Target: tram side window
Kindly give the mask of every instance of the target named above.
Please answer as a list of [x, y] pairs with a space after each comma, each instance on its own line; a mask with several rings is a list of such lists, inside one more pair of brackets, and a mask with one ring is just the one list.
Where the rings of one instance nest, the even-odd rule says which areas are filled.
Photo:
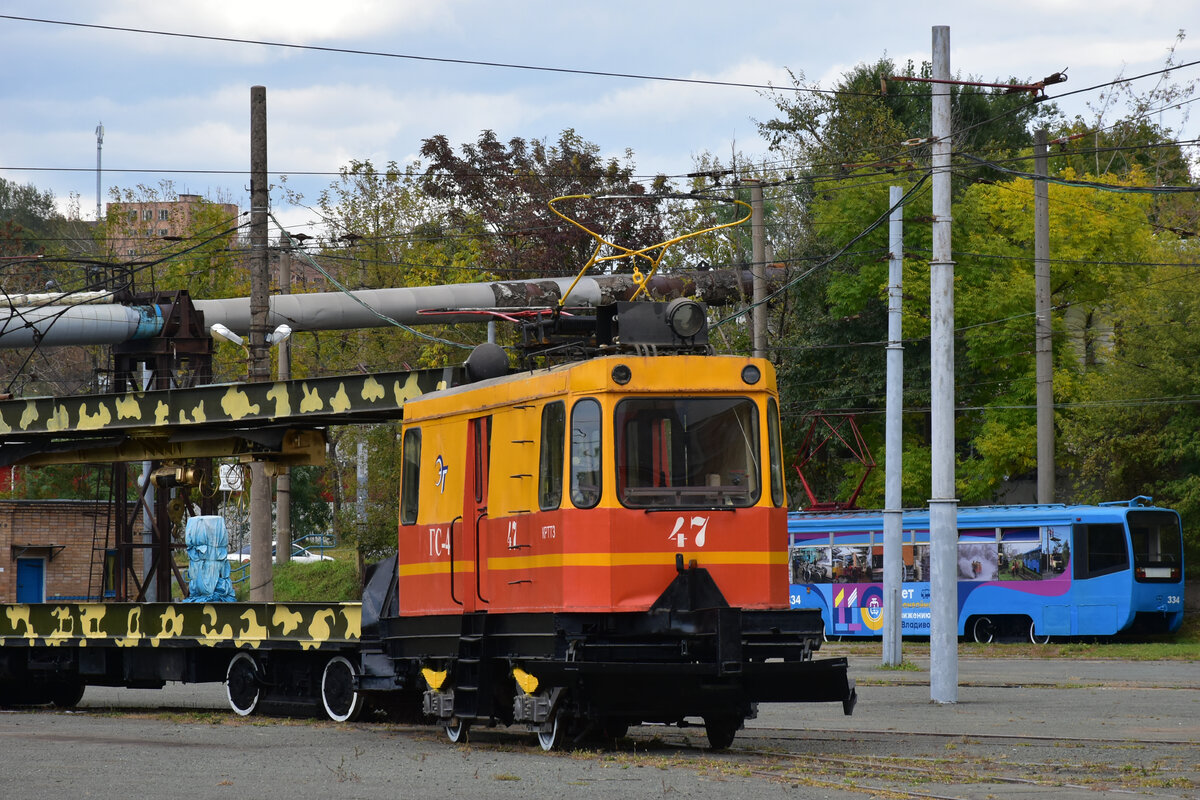
[[780, 428], [777, 404], [773, 397], [768, 399], [768, 425], [770, 480], [772, 500], [774, 506], [779, 507], [784, 505], [785, 498], [782, 461]]
[[1041, 533], [1038, 528], [1004, 528], [1001, 539], [997, 580], [1008, 580], [1025, 581], [1042, 579], [1046, 560], [1043, 553]]
[[1182, 536], [1178, 518], [1173, 512], [1153, 510], [1129, 512], [1127, 519], [1131, 537], [1136, 580], [1140, 582], [1174, 582], [1180, 579], [1182, 571]]
[[571, 428], [570, 483], [571, 503], [578, 508], [591, 508], [599, 502], [602, 484], [601, 412], [599, 403], [593, 399], [583, 399], [575, 404], [572, 410]]
[[791, 546], [790, 551], [791, 583], [827, 583], [832, 582], [832, 559], [830, 547], [826, 545]]
[[421, 430], [417, 428], [410, 428], [405, 432], [403, 442], [403, 457], [401, 487], [401, 501], [400, 518], [402, 524], [409, 525], [416, 523], [418, 514], [421, 442]]
[[563, 466], [565, 439], [565, 407], [563, 402], [558, 401], [547, 404], [543, 409], [541, 424], [541, 444], [539, 470], [539, 506], [541, 510], [546, 511], [559, 508], [562, 496]]
[[1075, 527], [1075, 540], [1076, 548], [1073, 574], [1076, 579], [1090, 578], [1119, 571], [1128, 568], [1129, 562], [1124, 525], [1117, 523], [1104, 524], [1080, 525]]

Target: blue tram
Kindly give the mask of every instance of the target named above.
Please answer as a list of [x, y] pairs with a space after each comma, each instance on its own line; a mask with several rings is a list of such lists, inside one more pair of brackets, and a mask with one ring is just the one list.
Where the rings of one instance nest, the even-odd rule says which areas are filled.
[[[1090, 506], [1059, 504], [963, 507], [957, 511], [958, 634], [982, 642], [1017, 636], [1044, 643], [1051, 637], [1109, 636], [1130, 630], [1173, 632], [1182, 624], [1184, 588], [1182, 534], [1178, 513], [1151, 505], [1150, 497]], [[827, 636], [871, 637], [881, 635], [888, 609], [883, 592], [883, 512], [877, 511], [795, 512], [788, 515], [792, 608], [821, 609]], [[902, 586], [899, 611], [902, 635], [930, 635], [929, 510], [905, 510], [902, 516]]]

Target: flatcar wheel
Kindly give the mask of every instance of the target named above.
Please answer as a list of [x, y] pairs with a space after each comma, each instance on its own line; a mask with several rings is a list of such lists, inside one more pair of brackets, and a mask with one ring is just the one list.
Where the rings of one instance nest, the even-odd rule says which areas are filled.
[[716, 750], [724, 750], [730, 746], [742, 724], [742, 719], [736, 716], [728, 715], [704, 717], [706, 733], [711, 749]]
[[1041, 635], [1037, 634], [1035, 630], [1035, 624], [1031, 619], [1029, 626], [1029, 639], [1031, 643], [1039, 645], [1046, 645], [1052, 640], [1049, 634]]
[[449, 741], [456, 744], [467, 740], [470, 725], [469, 721], [457, 717], [449, 724], [445, 725], [444, 729]]
[[333, 656], [326, 665], [321, 679], [321, 698], [325, 712], [329, 719], [336, 722], [344, 722], [356, 720], [364, 709], [364, 697], [355, 687], [356, 678], [354, 668], [344, 656]]
[[990, 643], [994, 641], [997, 631], [996, 624], [989, 617], [983, 616], [975, 618], [972, 630], [974, 641], [978, 643]]
[[548, 752], [557, 748], [561, 745], [563, 737], [562, 732], [562, 716], [561, 712], [556, 710], [553, 714], [550, 724], [549, 730], [540, 730], [537, 732], [538, 742], [542, 750]]
[[86, 685], [79, 681], [66, 680], [52, 685], [49, 691], [49, 697], [51, 702], [55, 707], [65, 709], [75, 708], [83, 697]]
[[230, 660], [226, 680], [227, 696], [231, 708], [238, 716], [248, 716], [256, 710], [260, 699], [260, 688], [259, 669], [254, 659], [249, 653], [239, 652]]

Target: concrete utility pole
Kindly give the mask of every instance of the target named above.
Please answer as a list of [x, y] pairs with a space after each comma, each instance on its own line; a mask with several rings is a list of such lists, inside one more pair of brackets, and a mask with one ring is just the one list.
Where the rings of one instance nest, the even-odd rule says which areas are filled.
[[765, 231], [763, 215], [763, 195], [761, 182], [755, 178], [744, 181], [750, 185], [752, 217], [752, 295], [753, 305], [751, 317], [752, 323], [752, 353], [754, 357], [766, 358], [767, 328], [766, 320], [765, 241]]
[[[1055, 499], [1055, 445], [1052, 352], [1051, 286], [1050, 280], [1048, 184], [1043, 180], [1034, 180], [1034, 209], [1035, 217], [1034, 240], [1035, 271], [1036, 413], [1037, 439], [1037, 499], [1039, 503], [1052, 503]], [[1048, 175], [1047, 156], [1047, 131], [1040, 128], [1035, 134], [1035, 174], [1044, 178]]]
[[[292, 534], [290, 507], [290, 468], [284, 464], [277, 467], [276, 484], [276, 540], [287, 545], [277, 547], [276, 562], [282, 564], [290, 561]], [[291, 250], [286, 246], [279, 251], [279, 293], [283, 295], [290, 294], [291, 272]], [[278, 365], [277, 374], [280, 381], [290, 380], [290, 339], [285, 337], [278, 345]]]
[[902, 303], [903, 263], [903, 227], [902, 188], [894, 185], [890, 189], [889, 204], [892, 208], [889, 224], [888, 335], [886, 370], [885, 464], [884, 555], [884, 606], [883, 661], [884, 665], [897, 666], [902, 662], [902, 598], [901, 594], [903, 575], [902, 539], [902, 438], [903, 388]]
[[[957, 652], [957, 505], [955, 479], [954, 293], [954, 263], [951, 259], [951, 89], [948, 83], [932, 83], [932, 187], [933, 233], [931, 271], [931, 448], [932, 495], [930, 499], [931, 581], [931, 700], [937, 703], [957, 703], [958, 675]], [[949, 26], [932, 27], [932, 57], [934, 81], [950, 81]]]
[[[251, 134], [250, 138], [251, 172], [250, 261], [251, 279], [249, 357], [249, 379], [252, 383], [269, 379], [269, 360], [266, 343], [268, 303], [268, 205], [266, 88], [254, 85], [251, 89]], [[251, 570], [250, 601], [273, 602], [272, 526], [271, 521], [271, 484], [263, 461], [255, 460], [250, 463], [251, 484], [250, 488]]]

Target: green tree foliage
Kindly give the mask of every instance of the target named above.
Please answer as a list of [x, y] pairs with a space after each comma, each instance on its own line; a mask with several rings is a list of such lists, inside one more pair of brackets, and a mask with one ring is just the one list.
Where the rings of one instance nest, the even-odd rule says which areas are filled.
[[1079, 114], [1072, 121], [1062, 121], [1056, 126], [1053, 138], [1062, 141], [1057, 153], [1050, 166], [1055, 172], [1069, 166], [1078, 174], [1122, 175], [1139, 168], [1151, 185], [1186, 185], [1192, 183], [1192, 169], [1182, 145], [1174, 140], [1175, 130], [1164, 121], [1164, 113], [1176, 112], [1179, 127], [1185, 125], [1189, 117], [1189, 105], [1196, 90], [1196, 80], [1181, 82], [1173, 78], [1173, 68], [1179, 66], [1176, 51], [1186, 37], [1182, 29], [1168, 51], [1163, 71], [1149, 88], [1136, 92], [1132, 81], [1119, 78], [1114, 84], [1098, 93], [1094, 101], [1088, 102], [1089, 119]]
[[1075, 402], [1059, 412], [1063, 449], [1071, 454], [1080, 498], [1089, 501], [1124, 499], [1140, 495], [1151, 495], [1158, 504], [1179, 509], [1189, 534], [1186, 538], [1188, 563], [1200, 563], [1200, 538], [1195, 533], [1200, 514], [1200, 377], [1195, 368], [1195, 355], [1200, 347], [1200, 299], [1194, 289], [1195, 268], [1200, 252], [1191, 244], [1159, 247], [1162, 266], [1151, 267], [1145, 277], [1122, 294], [1119, 315], [1094, 364], [1075, 384]]
[[[41, 190], [32, 184], [21, 185], [0, 177], [0, 256], [10, 257], [14, 256], [44, 254], [46, 250], [46, 239], [58, 214], [53, 193], [48, 190]], [[34, 290], [35, 286], [8, 286], [12, 271], [6, 270], [5, 290], [9, 292]], [[43, 290], [41, 286], [36, 286], [37, 291]]]
[[425, 139], [420, 153], [429, 163], [423, 187], [427, 195], [444, 206], [450, 220], [460, 225], [467, 220], [480, 220], [491, 234], [483, 243], [484, 255], [492, 270], [505, 279], [569, 275], [583, 268], [598, 246], [591, 236], [559, 219], [547, 206], [553, 198], [574, 195], [606, 196], [612, 199], [563, 202], [562, 212], [616, 244], [637, 249], [662, 241], [665, 232], [654, 202], [640, 199], [665, 187], [665, 178], [660, 178], [649, 188], [634, 180], [633, 152], [627, 149], [622, 160], [602, 157], [600, 147], [567, 128], [554, 144], [515, 137], [505, 144], [490, 130], [482, 131], [476, 143], [465, 143], [456, 152], [444, 134]]
[[[961, 463], [960, 486], [963, 498], [977, 502], [991, 499], [1007, 478], [1034, 473], [1036, 448], [1034, 336], [1033, 239], [1033, 183], [1025, 179], [971, 186], [956, 208], [955, 249], [963, 254], [956, 257], [956, 325], [962, 332], [960, 358], [970, 381], [959, 394], [959, 403], [969, 408], [959, 423], [971, 444]], [[1148, 196], [1050, 184], [1051, 304], [1060, 311], [1055, 321], [1057, 348], [1055, 380], [1057, 402], [1070, 402], [1077, 379], [1096, 361], [1096, 348], [1103, 347], [1129, 293], [1143, 283], [1150, 268], [1138, 264], [1154, 261], [1159, 249], [1146, 218], [1152, 204]], [[1129, 181], [1139, 180], [1136, 170]]]
[[[928, 78], [933, 74], [929, 62], [917, 67], [910, 61], [899, 72], [891, 58], [884, 57], [872, 64], [860, 64], [845, 74], [831, 91], [805, 82], [803, 73], [792, 73], [792, 91], [778, 90], [771, 94], [780, 116], [759, 124], [759, 130], [776, 152], [797, 156], [803, 168], [817, 174], [869, 164], [883, 166], [929, 155], [928, 146], [910, 143], [930, 137], [931, 123], [930, 83], [887, 80], [891, 77]], [[1001, 94], [971, 86], [951, 86], [952, 128], [958, 132], [954, 146], [976, 153], [987, 152], [996, 158], [1031, 143], [1030, 125], [1037, 119], [1050, 117], [1054, 108], [1032, 102], [1026, 93]]]
[[[115, 263], [127, 262], [127, 271], [132, 277], [130, 288], [139, 291], [188, 291], [193, 299], [206, 299], [249, 296], [250, 276], [244, 251], [239, 247], [240, 219], [227, 213], [225, 200], [200, 198], [183, 203], [172, 181], [163, 181], [157, 186], [141, 184], [126, 190], [113, 189], [110, 194], [111, 203], [102, 230], [103, 240], [109, 247], [108, 258]], [[146, 221], [127, 210], [128, 204], [176, 203], [172, 210], [171, 229], [178, 232], [166, 237], [159, 235], [163, 221]], [[131, 249], [139, 251], [133, 258], [126, 252], [116, 252], [115, 248]]]
[[[329, 277], [325, 290], [443, 285], [494, 280], [497, 276], [483, 244], [488, 238], [482, 221], [468, 213], [447, 216], [443, 203], [432, 201], [424, 190], [424, 170], [419, 162], [402, 167], [391, 161], [381, 168], [366, 160], [352, 161], [320, 196], [317, 205], [328, 224], [311, 261], [299, 256], [301, 268], [318, 262]], [[338, 534], [370, 557], [395, 547], [398, 496], [399, 452], [394, 425], [343, 427], [330, 432], [330, 449], [325, 481], [330, 491]], [[293, 337], [293, 375], [363, 371], [380, 371], [441, 366], [464, 361], [469, 347], [487, 339], [486, 327], [481, 324], [423, 325], [416, 329], [387, 326], [368, 330], [309, 332]], [[366, 521], [357, 519], [357, 462], [360, 442], [365, 443], [369, 454]]]
[[[887, 226], [860, 235], [888, 210], [887, 185], [914, 186], [928, 150], [899, 143], [929, 136], [928, 85], [887, 81], [887, 95], [880, 95], [880, 78], [895, 73], [890, 60], [854, 68], [837, 86], [838, 93], [776, 92], [779, 117], [759, 126], [780, 153], [795, 158], [794, 173], [781, 183], [801, 183], [806, 237], [794, 258], [826, 259], [854, 242], [847, 252], [803, 278], [788, 296], [795, 312], [782, 331], [777, 359], [792, 444], [806, 428], [805, 414], [816, 409], [858, 411], [867, 442], [881, 458], [885, 371]], [[1030, 475], [1035, 468], [1032, 183], [1006, 175], [1004, 168], [959, 159], [954, 180], [954, 257], [956, 264], [956, 372], [959, 493], [967, 503], [995, 500], [1008, 480]], [[1155, 220], [1169, 206], [1177, 223], [1196, 207], [1192, 198], [1165, 200], [1056, 184], [1051, 189], [1053, 287], [1056, 316], [1056, 399], [1069, 404], [1088, 371], [1102, 361], [1114, 321], [1123, 317], [1123, 296], [1145, 279], [1163, 238], [1174, 242], [1176, 232]], [[1041, 122], [1069, 134], [1071, 128], [1053, 118], [1054, 108], [1029, 102], [1029, 96], [957, 87], [953, 90], [954, 150], [994, 164], [1008, 157], [1031, 157], [1031, 128]], [[905, 202], [905, 406], [916, 410], [928, 405], [929, 195], [927, 186]], [[1099, 180], [1120, 186], [1142, 185], [1182, 173], [1164, 130], [1146, 122], [1146, 111], [1187, 96], [1187, 89], [1164, 85], [1154, 99], [1128, 94], [1131, 116], [1109, 129], [1143, 148], [1106, 163], [1115, 171], [1102, 177], [1080, 169], [1091, 162], [1060, 152], [1052, 162], [1053, 174], [1065, 180]], [[928, 443], [923, 412], [906, 415], [904, 502], [922, 504], [928, 490]], [[855, 462], [830, 458], [811, 467], [827, 499], [845, 495], [862, 473]], [[882, 502], [883, 477], [878, 471], [867, 484], [862, 504]], [[928, 64], [917, 71], [909, 63], [903, 75], [929, 75]], [[808, 89], [800, 76], [793, 87]]]
[[[328, 225], [311, 262], [300, 256], [297, 261], [303, 269], [317, 262], [330, 277], [325, 290], [439, 285], [489, 280], [493, 277], [480, 247], [480, 223], [464, 216], [458, 223], [447, 223], [437, 204], [430, 202], [420, 188], [421, 168], [416, 162], [401, 169], [393, 162], [378, 170], [370, 161], [355, 161], [342, 169], [340, 176], [321, 195], [317, 204]], [[361, 331], [316, 332], [297, 337], [293, 347], [293, 371], [297, 377], [321, 371], [393, 370], [404, 366], [438, 366], [463, 360], [465, 352], [449, 342], [473, 345], [487, 337], [482, 325], [439, 326], [422, 324], [419, 333], [393, 326]]]
[[108, 465], [55, 465], [39, 467], [13, 467], [11, 488], [2, 493], [4, 497], [18, 499], [80, 499], [107, 500], [111, 471]]
[[[91, 233], [78, 216], [77, 197], [72, 197], [65, 215], [59, 210], [53, 193], [30, 184], [22, 185], [0, 178], [0, 297], [9, 302], [26, 294], [62, 294], [69, 299], [72, 293], [93, 288], [101, 271], [97, 265]], [[97, 347], [68, 347], [50, 351], [40, 348], [29, 350], [0, 350], [0, 393], [29, 396], [79, 393], [95, 387], [96, 374], [105, 366], [106, 355]]]
[[290, 497], [291, 527], [293, 540], [308, 539], [312, 537], [322, 537], [333, 532], [331, 507], [327, 497], [328, 491], [323, 468], [316, 466], [297, 466], [290, 469]]

